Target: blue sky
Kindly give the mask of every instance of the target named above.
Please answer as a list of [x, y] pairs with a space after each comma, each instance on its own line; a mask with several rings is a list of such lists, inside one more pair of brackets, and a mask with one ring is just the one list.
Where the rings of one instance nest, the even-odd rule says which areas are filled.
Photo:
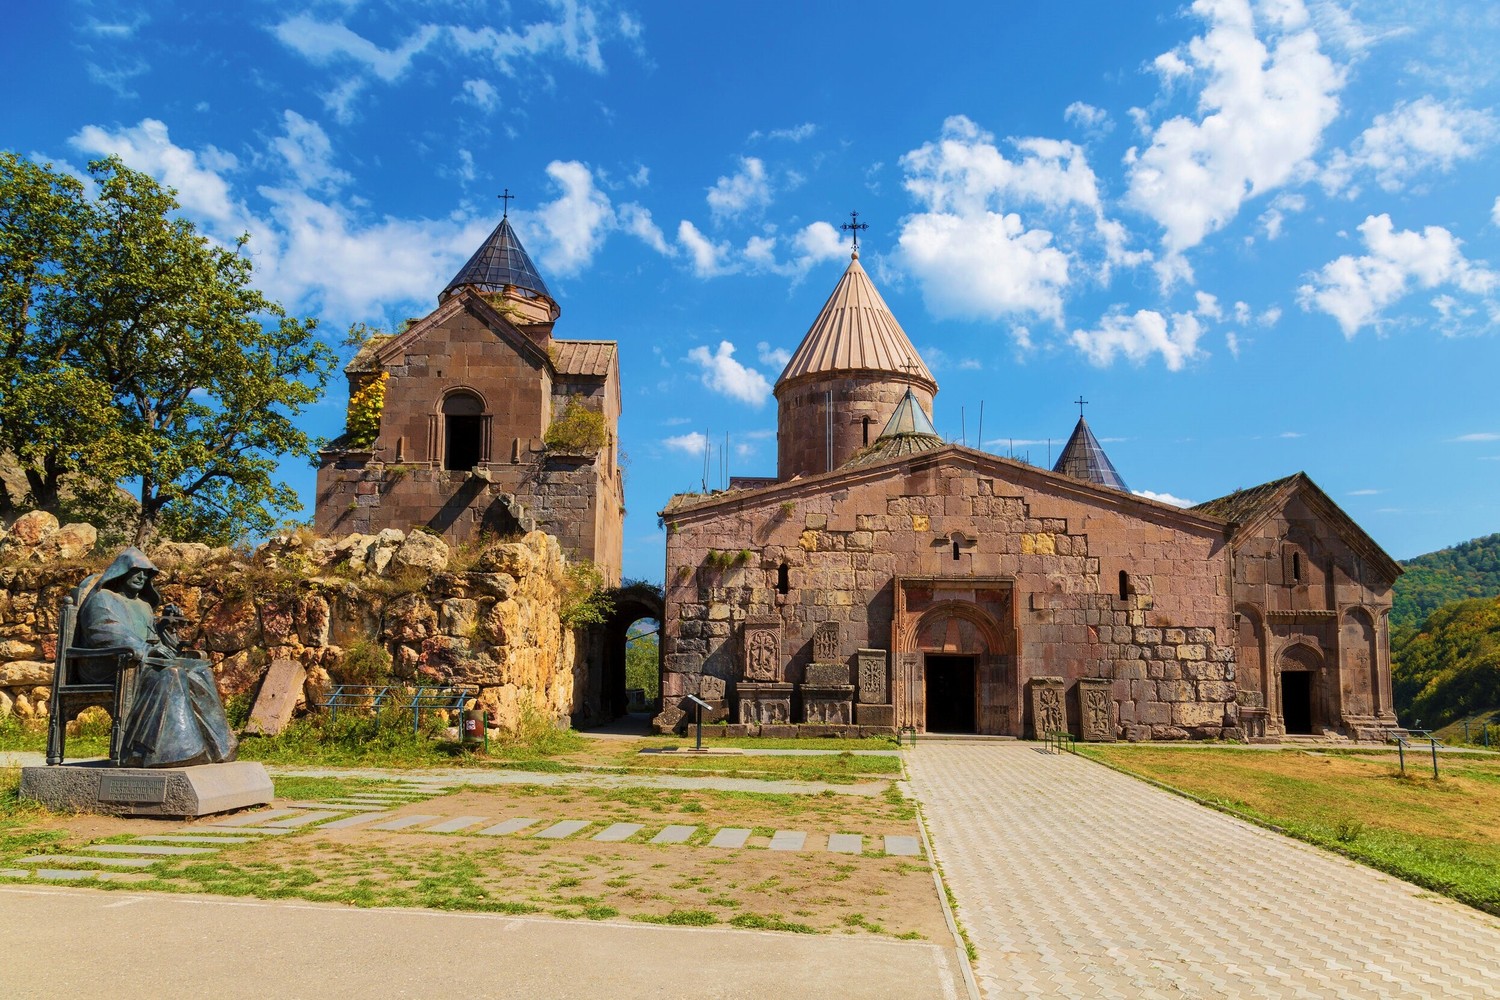
[[[1419, 0], [1205, 0], [1183, 5], [1116, 2], [621, 4], [587, 0], [189, 4], [116, 2], [12, 5], [0, 47], [0, 145], [66, 168], [110, 152], [177, 188], [186, 214], [221, 240], [249, 231], [261, 287], [336, 343], [352, 320], [386, 324], [421, 314], [497, 220], [503, 187], [517, 194], [510, 216], [563, 308], [557, 336], [620, 341], [627, 473], [626, 574], [659, 581], [664, 543], [654, 515], [672, 493], [702, 485], [704, 438], [713, 445], [708, 486], [718, 485], [725, 434], [731, 475], [774, 474], [775, 379], [849, 259], [837, 226], [860, 211], [862, 261], [940, 382], [935, 424], [953, 440], [982, 446], [1044, 463], [1071, 431], [1082, 393], [1089, 420], [1131, 488], [1194, 503], [1302, 469], [1400, 559], [1500, 529], [1500, 418], [1494, 393], [1500, 313], [1500, 5]], [[342, 430], [343, 378], [307, 420], [313, 434]], [[299, 461], [284, 471], [310, 505], [313, 474]]]

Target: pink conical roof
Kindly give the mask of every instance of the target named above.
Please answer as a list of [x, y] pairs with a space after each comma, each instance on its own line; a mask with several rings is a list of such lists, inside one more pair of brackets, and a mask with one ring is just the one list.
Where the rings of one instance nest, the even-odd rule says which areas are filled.
[[901, 327], [860, 264], [856, 254], [778, 380], [778, 386], [806, 376], [838, 372], [870, 372], [887, 373], [897, 380], [925, 386], [930, 392], [936, 392], [936, 382]]

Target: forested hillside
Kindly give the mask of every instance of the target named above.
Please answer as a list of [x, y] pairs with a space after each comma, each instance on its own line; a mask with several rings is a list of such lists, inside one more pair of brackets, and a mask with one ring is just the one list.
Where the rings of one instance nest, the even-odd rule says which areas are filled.
[[1465, 600], [1446, 604], [1434, 611], [1420, 628], [1405, 627], [1392, 630], [1391, 649], [1395, 703], [1402, 722], [1412, 726], [1419, 718], [1425, 728], [1435, 728], [1457, 719], [1500, 708], [1500, 596]]
[[1405, 572], [1395, 584], [1393, 608], [1390, 617], [1394, 644], [1396, 634], [1404, 628], [1420, 628], [1432, 611], [1449, 602], [1500, 595], [1500, 534], [1493, 534], [1444, 549], [1419, 556], [1402, 563]]

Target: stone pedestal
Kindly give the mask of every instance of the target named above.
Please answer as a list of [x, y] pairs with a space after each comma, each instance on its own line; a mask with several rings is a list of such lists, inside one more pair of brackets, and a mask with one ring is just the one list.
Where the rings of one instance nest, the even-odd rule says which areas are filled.
[[855, 723], [860, 726], [870, 726], [895, 729], [895, 712], [894, 705], [876, 705], [860, 702], [855, 705]]
[[844, 663], [835, 663], [813, 662], [806, 666], [803, 679], [805, 687], [820, 688], [838, 686], [847, 686], [851, 683], [849, 666]]
[[793, 685], [789, 683], [759, 683], [741, 682], [736, 685], [736, 693], [738, 697], [738, 722], [742, 724], [785, 725], [791, 723], [791, 698]]
[[816, 687], [804, 684], [801, 689], [805, 721], [810, 724], [848, 725], [853, 724], [853, 704], [854, 686], [847, 684]]
[[258, 762], [234, 762], [159, 769], [114, 767], [106, 761], [91, 761], [22, 768], [20, 796], [38, 801], [52, 809], [123, 816], [192, 818], [270, 803], [274, 796], [273, 785], [263, 765]]
[[1030, 738], [1043, 739], [1048, 732], [1067, 730], [1064, 678], [1055, 676], [1032, 677], [1027, 683], [1028, 713], [1030, 720]]
[[1112, 742], [1116, 740], [1115, 718], [1112, 681], [1100, 678], [1081, 678], [1075, 688], [1078, 705], [1079, 737], [1086, 742]]

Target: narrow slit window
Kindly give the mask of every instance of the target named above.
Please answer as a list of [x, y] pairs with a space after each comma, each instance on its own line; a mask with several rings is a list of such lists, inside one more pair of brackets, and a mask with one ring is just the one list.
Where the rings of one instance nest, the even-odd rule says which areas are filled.
[[1292, 574], [1294, 583], [1300, 583], [1302, 578], [1300, 553], [1293, 553], [1292, 558]]
[[951, 544], [952, 552], [952, 557], [955, 561], [960, 559], [960, 544], [958, 540], [953, 540]]
[[784, 595], [788, 594], [789, 590], [789, 566], [785, 563], [781, 563], [778, 568], [776, 589], [779, 594]]
[[870, 437], [869, 432], [871, 422], [869, 416], [862, 417], [862, 423], [863, 445], [868, 446], [870, 442]]
[[1119, 598], [1121, 601], [1128, 599], [1130, 585], [1128, 571], [1120, 570], [1118, 576], [1118, 592]]

